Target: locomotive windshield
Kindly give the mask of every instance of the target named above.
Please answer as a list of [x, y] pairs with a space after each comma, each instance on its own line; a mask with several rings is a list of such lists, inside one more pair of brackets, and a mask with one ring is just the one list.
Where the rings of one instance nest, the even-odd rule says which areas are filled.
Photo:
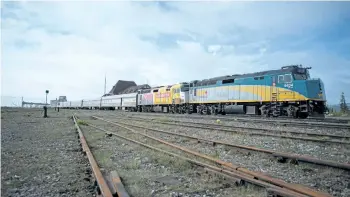
[[304, 80], [308, 79], [308, 76], [305, 74], [294, 74], [294, 79], [297, 80]]
[[297, 80], [305, 80], [310, 79], [310, 77], [309, 73], [308, 68], [298, 68], [294, 74], [292, 75], [294, 75], [294, 79]]

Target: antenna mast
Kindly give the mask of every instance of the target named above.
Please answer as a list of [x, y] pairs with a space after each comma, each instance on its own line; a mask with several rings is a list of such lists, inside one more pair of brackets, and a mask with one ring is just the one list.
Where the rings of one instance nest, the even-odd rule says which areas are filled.
[[104, 90], [104, 94], [106, 94], [106, 72], [105, 74], [105, 79]]

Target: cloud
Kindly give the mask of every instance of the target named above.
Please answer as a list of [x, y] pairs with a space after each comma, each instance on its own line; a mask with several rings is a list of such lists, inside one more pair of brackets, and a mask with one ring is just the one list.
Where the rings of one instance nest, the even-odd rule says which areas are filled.
[[98, 97], [103, 93], [104, 75], [107, 74], [107, 89], [111, 88], [118, 79], [133, 80], [138, 84], [149, 83], [153, 85], [170, 84], [178, 82], [232, 74], [260, 71], [266, 69], [275, 69], [288, 64], [305, 64], [313, 67], [311, 74], [316, 77], [320, 77], [326, 82], [327, 97], [331, 102], [336, 102], [342, 90], [350, 98], [350, 93], [345, 86], [350, 85], [347, 79], [339, 79], [340, 73], [350, 72], [349, 55], [346, 51], [350, 49], [349, 34], [338, 32], [350, 32], [348, 28], [342, 24], [349, 19], [350, 7], [348, 2], [189, 2], [63, 2], [3, 2], [2, 18], [2, 94], [17, 97], [23, 96], [31, 98], [42, 97], [45, 88], [51, 90], [49, 97], [52, 99], [65, 94], [69, 100]]

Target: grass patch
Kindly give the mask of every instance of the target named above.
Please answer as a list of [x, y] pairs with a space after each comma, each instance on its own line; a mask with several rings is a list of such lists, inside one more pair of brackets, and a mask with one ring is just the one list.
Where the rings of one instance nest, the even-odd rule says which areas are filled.
[[155, 121], [164, 122], [169, 122], [170, 121], [168, 117], [162, 117], [158, 119]]
[[340, 112], [342, 111], [336, 112], [336, 111], [328, 114], [329, 117], [350, 117], [350, 111], [346, 112]]
[[215, 150], [215, 152], [211, 154], [210, 155], [214, 158], [219, 159], [220, 158], [220, 154], [218, 150]]
[[129, 163], [127, 163], [125, 164], [125, 168], [129, 170], [135, 170], [140, 168], [141, 162], [142, 161], [138, 160], [135, 159], [133, 160]]
[[86, 125], [87, 127], [88, 123], [86, 121], [82, 120], [78, 119], [80, 120], [77, 120], [77, 124], [80, 125]]
[[181, 171], [184, 171], [192, 169], [192, 164], [187, 161], [180, 159], [174, 159], [176, 160], [171, 163], [173, 166]]
[[187, 161], [161, 153], [153, 152], [149, 152], [150, 158], [152, 161], [153, 162], [166, 166], [170, 166], [177, 169], [177, 170], [184, 171], [192, 169], [192, 164]]
[[[96, 160], [100, 166], [101, 167], [109, 167], [113, 165], [113, 163], [111, 159], [111, 155], [113, 155], [113, 152], [111, 151], [105, 150], [101, 149], [103, 150], [97, 150], [93, 152], [95, 153], [93, 153]], [[91, 146], [90, 148], [92, 148]]]
[[249, 185], [241, 187], [237, 187], [237, 191], [240, 195], [241, 196], [253, 197], [260, 196], [266, 196], [266, 191], [265, 191], [261, 189], [256, 187], [256, 186], [249, 184]]

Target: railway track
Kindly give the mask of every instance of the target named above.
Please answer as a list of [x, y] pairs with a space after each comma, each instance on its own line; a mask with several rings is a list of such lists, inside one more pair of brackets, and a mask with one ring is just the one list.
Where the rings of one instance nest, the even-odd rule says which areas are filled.
[[[241, 180], [266, 188], [267, 191], [284, 196], [331, 196], [328, 194], [319, 192], [298, 184], [291, 184], [275, 178], [272, 178], [264, 174], [258, 173], [239, 166], [234, 165], [207, 155], [202, 154], [179, 145], [173, 144], [164, 140], [142, 132], [137, 131], [131, 128], [131, 126], [127, 126], [109, 121], [99, 117], [93, 116], [94, 119], [97, 119], [108, 123], [119, 128], [123, 128], [124, 132], [118, 129], [118, 133], [114, 132], [95, 126], [87, 121], [89, 126], [99, 130], [118, 137], [138, 144], [151, 149], [159, 151], [178, 158], [186, 160], [191, 163], [211, 170], [224, 175], [230, 177], [234, 180]], [[169, 147], [169, 151], [168, 151], [154, 147], [155, 143], [159, 143], [167, 145]], [[173, 153], [174, 149], [181, 152], [181, 154]], [[185, 157], [181, 155], [183, 154], [188, 155]]]
[[321, 118], [323, 117], [309, 117], [305, 119], [292, 119], [289, 117], [272, 117], [270, 118], [259, 115], [255, 115], [239, 114], [227, 114], [226, 117], [239, 118], [253, 118], [257, 119], [276, 120], [291, 121], [304, 122], [313, 122], [332, 123], [336, 123], [347, 124], [350, 122], [350, 118], [349, 120], [345, 119], [341, 119], [329, 117], [327, 118], [328, 117]]
[[78, 133], [83, 152], [85, 153], [88, 159], [94, 176], [98, 187], [97, 191], [97, 195], [101, 195], [104, 197], [113, 197], [117, 195], [119, 197], [129, 197], [129, 196], [120, 180], [119, 176], [118, 176], [117, 172], [113, 171], [108, 175], [103, 175], [88, 145], [84, 135], [79, 126], [77, 122], [77, 119], [74, 114], [72, 117], [74, 122], [74, 124]]
[[116, 123], [121, 124], [125, 126], [135, 127], [137, 128], [149, 130], [161, 133], [164, 133], [172, 135], [179, 136], [187, 138], [196, 140], [199, 142], [209, 142], [213, 145], [219, 144], [232, 147], [244, 149], [254, 151], [266, 153], [271, 155], [275, 157], [279, 157], [283, 159], [296, 159], [299, 161], [301, 161], [316, 164], [342, 169], [350, 171], [350, 164], [348, 163], [342, 163], [325, 160], [323, 160], [308, 156], [289, 153], [286, 153], [259, 148], [248, 146], [236, 145], [234, 144], [216, 140], [212, 140], [204, 138], [196, 137], [188, 135], [177, 133], [166, 131], [160, 129], [156, 129], [137, 125], [133, 124], [129, 124], [121, 122], [117, 122], [112, 120], [103, 119], [99, 117], [95, 116], [93, 116], [94, 118], [105, 121], [109, 123]]
[[[201, 119], [216, 120], [218, 119], [230, 121], [246, 122], [263, 123], [268, 123], [283, 126], [304, 127], [312, 127], [310, 128], [317, 127], [327, 128], [340, 129], [349, 129], [350, 131], [350, 124], [340, 123], [323, 123], [312, 121], [281, 120], [277, 120], [258, 118], [244, 118], [240, 117], [230, 116], [229, 117], [220, 115], [214, 116], [206, 116], [204, 115], [200, 116], [192, 114], [193, 115], [175, 114], [165, 114], [168, 116], [178, 118], [182, 118]], [[146, 113], [128, 112], [132, 115], [136, 115], [157, 116], [164, 116], [164, 114], [149, 113], [145, 114]]]
[[[337, 135], [333, 134], [324, 134], [308, 132], [293, 131], [283, 130], [285, 131], [277, 130], [273, 130], [261, 128], [247, 127], [234, 126], [222, 125], [206, 123], [198, 123], [186, 121], [168, 120], [159, 120], [151, 118], [143, 118], [131, 116], [113, 116], [119, 119], [129, 120], [127, 119], [132, 119], [145, 122], [150, 121], [160, 124], [178, 126], [196, 128], [214, 130], [227, 132], [231, 132], [250, 135], [267, 136], [282, 138], [294, 139], [297, 140], [310, 141], [324, 143], [346, 144], [350, 144], [350, 136]], [[292, 134], [290, 135], [281, 135], [283, 134]], [[236, 130], [238, 129], [244, 129], [242, 130]], [[315, 137], [309, 137], [313, 135]], [[242, 131], [247, 130], [249, 131]], [[259, 132], [252, 132], [257, 131]], [[273, 134], [278, 133], [280, 134]]]

